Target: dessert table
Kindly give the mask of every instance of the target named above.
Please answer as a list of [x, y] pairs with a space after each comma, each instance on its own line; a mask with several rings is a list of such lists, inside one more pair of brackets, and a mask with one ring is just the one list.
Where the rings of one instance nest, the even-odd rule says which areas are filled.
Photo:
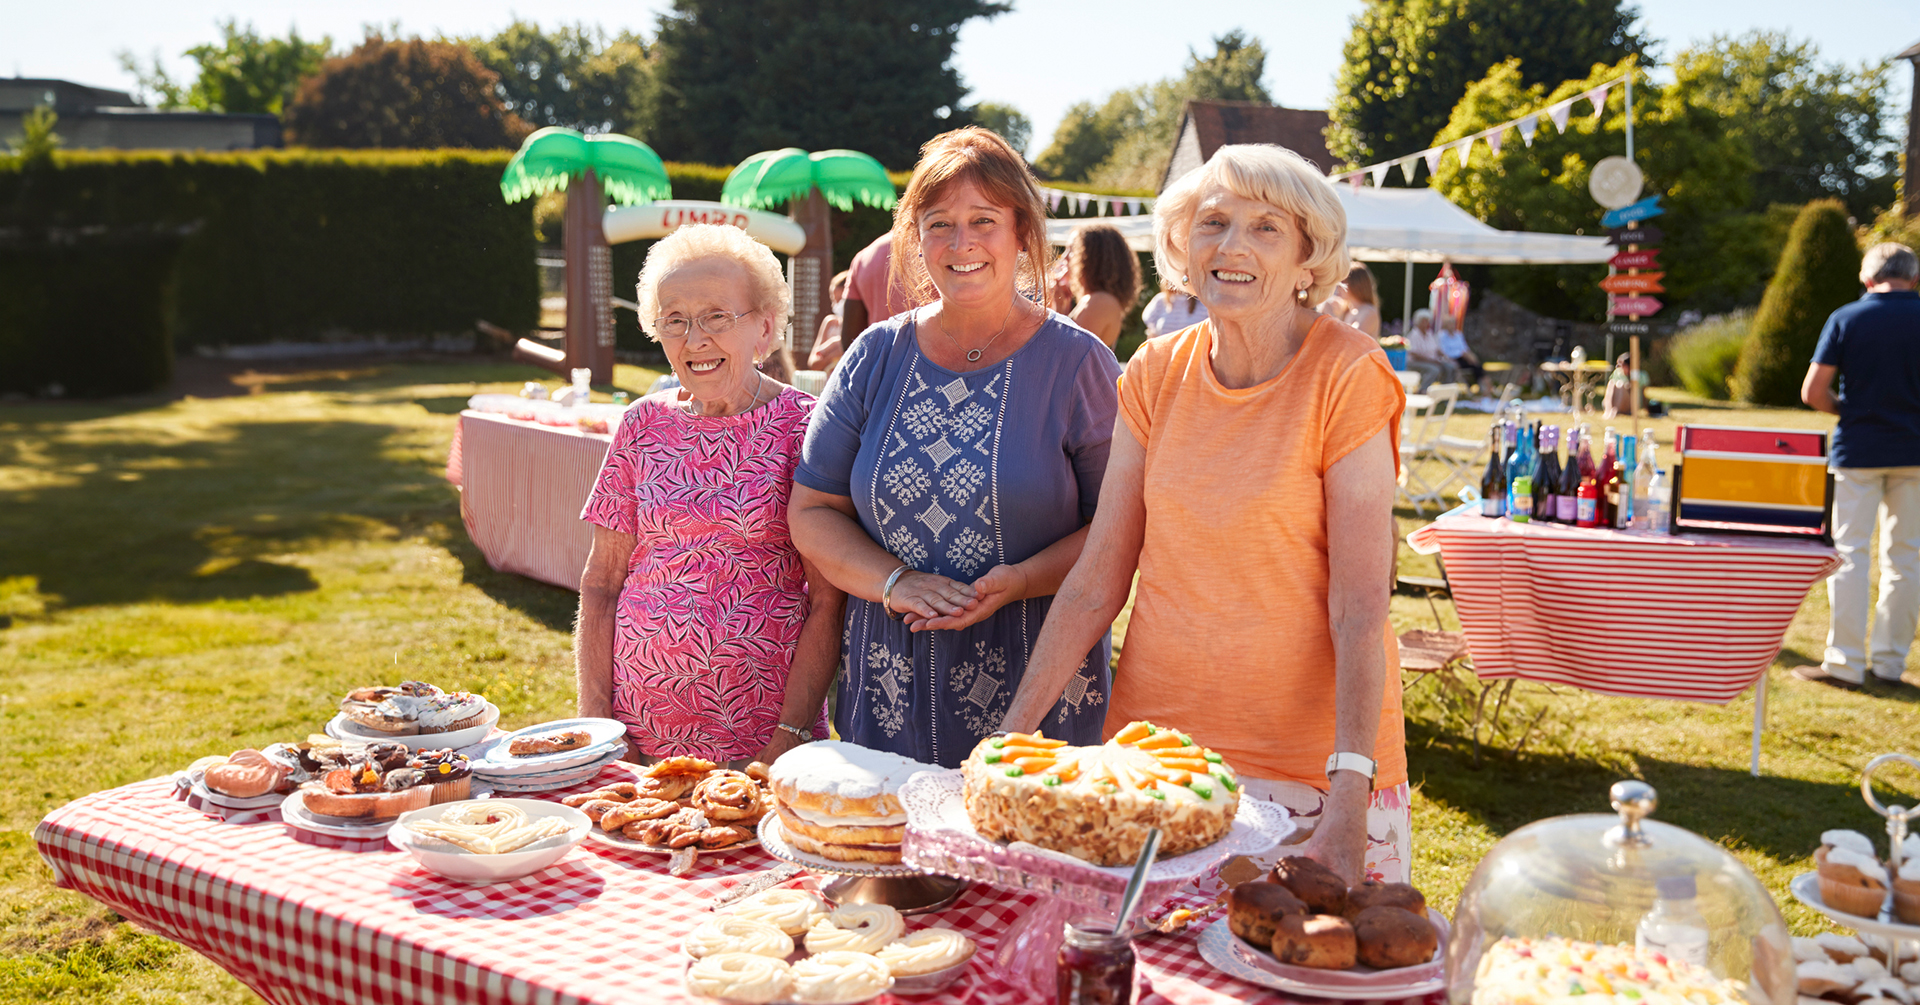
[[1489, 679], [1515, 678], [1574, 686], [1600, 694], [1725, 704], [1757, 683], [1751, 771], [1758, 776], [1759, 743], [1764, 724], [1766, 674], [1809, 587], [1839, 566], [1837, 551], [1819, 542], [1757, 536], [1629, 531], [1488, 518], [1455, 511], [1407, 535], [1416, 553], [1441, 555], [1477, 677]]
[[[204, 954], [275, 1005], [443, 1005], [703, 1002], [682, 990], [679, 939], [707, 912], [709, 899], [780, 863], [757, 848], [708, 857], [685, 879], [669, 876], [664, 857], [602, 845], [590, 838], [553, 867], [520, 881], [472, 887], [438, 879], [397, 850], [351, 851], [299, 842], [269, 813], [225, 821], [206, 816], [179, 799], [173, 778], [158, 778], [85, 796], [51, 813], [34, 829], [35, 842], [59, 886], [88, 895], [143, 927]], [[980, 947], [968, 975], [938, 1000], [976, 1005], [1018, 1005], [1035, 1000], [989, 973], [999, 938], [1037, 898], [974, 884], [948, 909], [908, 921], [956, 928]], [[1289, 1002], [1288, 998], [1219, 973], [1198, 956], [1198, 924], [1175, 936], [1144, 936], [1136, 944], [1146, 1003], [1187, 1005]], [[616, 762], [589, 784], [542, 795], [550, 799], [635, 777], [636, 768]], [[883, 1003], [923, 1000], [882, 996]]]
[[521, 575], [576, 591], [592, 544], [592, 527], [579, 516], [613, 439], [610, 435], [517, 420], [503, 415], [468, 409], [458, 415], [445, 477], [461, 489], [461, 515], [467, 531], [493, 569]]

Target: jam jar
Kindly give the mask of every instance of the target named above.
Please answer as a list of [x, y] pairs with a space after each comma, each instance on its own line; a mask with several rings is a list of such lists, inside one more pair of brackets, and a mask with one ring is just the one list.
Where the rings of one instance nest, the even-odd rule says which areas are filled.
[[1070, 923], [1065, 926], [1064, 939], [1059, 951], [1057, 975], [1057, 1005], [1129, 1005], [1133, 999], [1135, 955], [1128, 935], [1115, 933], [1109, 928], [1090, 924], [1085, 926]]

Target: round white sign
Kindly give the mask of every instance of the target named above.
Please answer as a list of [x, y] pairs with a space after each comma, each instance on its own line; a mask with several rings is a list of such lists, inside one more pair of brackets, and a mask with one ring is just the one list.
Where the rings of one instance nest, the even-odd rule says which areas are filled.
[[1616, 209], [1629, 205], [1638, 199], [1642, 191], [1644, 179], [1642, 173], [1635, 163], [1623, 156], [1616, 155], [1604, 158], [1595, 164], [1590, 174], [1589, 185], [1590, 194], [1602, 206], [1609, 209]]

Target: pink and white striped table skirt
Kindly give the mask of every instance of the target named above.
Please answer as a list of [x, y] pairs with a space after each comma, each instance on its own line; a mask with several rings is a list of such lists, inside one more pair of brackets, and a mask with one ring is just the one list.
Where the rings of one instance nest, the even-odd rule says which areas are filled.
[[1786, 631], [1811, 585], [1839, 566], [1836, 550], [1818, 542], [1731, 535], [1675, 535], [1595, 529], [1459, 515], [1443, 517], [1407, 537], [1416, 553], [1440, 552], [1478, 677], [1514, 678], [1573, 685], [1599, 694], [1727, 703], [1759, 679], [1779, 652]]
[[525, 576], [576, 591], [592, 544], [592, 526], [580, 519], [582, 508], [611, 444], [612, 436], [510, 419], [500, 415], [467, 410], [459, 414], [447, 467], [447, 480], [461, 487], [461, 512], [466, 529], [493, 569]]

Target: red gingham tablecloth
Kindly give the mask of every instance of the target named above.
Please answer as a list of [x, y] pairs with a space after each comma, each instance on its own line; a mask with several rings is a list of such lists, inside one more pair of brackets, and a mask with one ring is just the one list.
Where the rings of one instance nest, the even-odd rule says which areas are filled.
[[611, 436], [511, 419], [502, 415], [466, 410], [458, 416], [446, 471], [447, 480], [461, 487], [461, 513], [467, 532], [494, 569], [518, 574], [576, 591], [592, 544], [592, 527], [579, 517], [611, 443]]
[[[275, 1005], [502, 1005], [700, 1001], [682, 990], [679, 939], [706, 914], [708, 899], [778, 862], [757, 848], [708, 858], [685, 880], [667, 875], [665, 858], [585, 843], [540, 875], [509, 883], [475, 887], [439, 880], [398, 850], [353, 851], [302, 843], [266, 814], [243, 816], [244, 824], [209, 817], [177, 798], [173, 780], [161, 778], [89, 795], [52, 812], [34, 829], [37, 846], [60, 886], [86, 894], [146, 928], [202, 952]], [[975, 884], [944, 912], [908, 918], [910, 929], [935, 924], [959, 929], [980, 945], [970, 974], [939, 999], [971, 1005], [1013, 1005], [1035, 1000], [989, 973], [999, 935], [1036, 902], [1034, 897]], [[1137, 941], [1138, 969], [1151, 991], [1142, 1002], [1208, 1005], [1230, 1002], [1280, 1003], [1289, 999], [1218, 973], [1197, 954], [1197, 926], [1177, 936], [1151, 936]], [[633, 767], [619, 763], [605, 768], [594, 786], [633, 777]]]
[[1836, 550], [1819, 542], [1754, 536], [1646, 533], [1511, 521], [1464, 514], [1443, 517], [1409, 535], [1408, 541], [1419, 554], [1440, 553], [1478, 677], [1517, 678], [1572, 685], [1605, 695], [1681, 699], [1724, 705], [1754, 683], [1771, 664], [1809, 587], [1839, 566]]

